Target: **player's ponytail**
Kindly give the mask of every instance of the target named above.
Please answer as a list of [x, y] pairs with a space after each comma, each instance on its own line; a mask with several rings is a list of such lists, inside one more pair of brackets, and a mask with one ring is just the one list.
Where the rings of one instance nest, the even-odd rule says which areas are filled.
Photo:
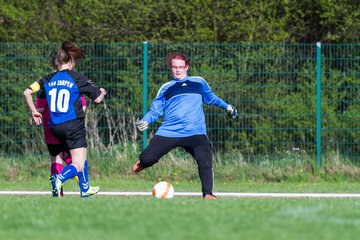
[[61, 46], [57, 51], [52, 54], [51, 64], [54, 70], [60, 70], [61, 66], [71, 61], [77, 61], [77, 60], [85, 58], [85, 53], [78, 46], [73, 43], [68, 41], [64, 41]]
[[[71, 59], [75, 61], [81, 59], [85, 58], [85, 54], [78, 46], [73, 43], [68, 41], [64, 41], [62, 44], [61, 49], [67, 54], [70, 62]], [[64, 62], [67, 63], [68, 61]]]

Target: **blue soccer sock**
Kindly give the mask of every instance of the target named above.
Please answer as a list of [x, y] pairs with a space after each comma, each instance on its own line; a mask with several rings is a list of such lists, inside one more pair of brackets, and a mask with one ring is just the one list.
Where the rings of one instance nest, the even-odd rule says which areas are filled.
[[89, 161], [85, 160], [84, 164], [84, 168], [83, 171], [77, 173], [77, 174], [79, 181], [79, 186], [82, 192], [87, 192], [89, 190], [89, 186], [88, 171], [88, 162]]
[[63, 183], [69, 179], [75, 177], [77, 174], [77, 170], [74, 166], [70, 164], [70, 165], [65, 166], [62, 171], [58, 176], [58, 177], [62, 183]]

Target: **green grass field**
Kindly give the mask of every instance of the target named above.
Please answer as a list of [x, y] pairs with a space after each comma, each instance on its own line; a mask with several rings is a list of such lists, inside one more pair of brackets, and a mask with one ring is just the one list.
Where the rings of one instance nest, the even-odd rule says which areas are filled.
[[[266, 240], [291, 239], [358, 239], [360, 235], [360, 198], [249, 198], [221, 197], [214, 201], [206, 201], [199, 197], [176, 197], [170, 200], [155, 199], [150, 196], [95, 196], [88, 199], [82, 199], [78, 196], [68, 195], [60, 199], [53, 199], [50, 194], [50, 184], [48, 180], [48, 156], [35, 155], [23, 157], [0, 157], [0, 191], [49, 191], [48, 195], [30, 196], [0, 195], [0, 239], [160, 239], [262, 239]], [[350, 164], [329, 161], [319, 173], [313, 173], [309, 163], [305, 161], [290, 161], [260, 162], [255, 164], [226, 161], [216, 163], [214, 168], [215, 178], [214, 192], [267, 193], [360, 193], [359, 168]], [[200, 192], [201, 187], [194, 161], [165, 159], [155, 167], [134, 175], [128, 173], [137, 156], [129, 157], [120, 155], [116, 157], [107, 152], [100, 157], [95, 154], [91, 155], [90, 183], [101, 187], [100, 192], [122, 191], [141, 191], [150, 192], [156, 181], [165, 180], [172, 182], [176, 192]], [[78, 186], [72, 180], [65, 183], [65, 191], [78, 191]]]
[[[358, 239], [360, 232], [360, 199], [350, 198], [341, 199], [327, 198], [244, 198], [223, 197], [212, 201], [206, 201], [198, 197], [178, 197], [168, 200], [155, 199], [149, 196], [136, 197], [114, 196], [96, 196], [86, 199], [82, 199], [77, 196], [66, 196], [60, 199], [53, 199], [50, 194], [45, 196], [0, 196], [0, 239], [302, 239]], [[358, 193], [360, 189], [360, 183], [278, 183], [264, 184], [240, 182], [216, 182], [215, 190], [219, 192], [233, 191], [242, 192], [266, 192], [279, 193], [283, 192], [330, 193]], [[96, 179], [91, 182], [100, 186], [102, 191], [150, 191], [154, 183], [135, 176], [124, 179]], [[38, 190], [45, 191], [49, 190], [49, 183], [43, 179], [36, 179], [26, 182], [0, 182], [0, 190]], [[199, 192], [200, 184], [196, 181], [173, 183], [176, 191], [192, 191]], [[65, 186], [67, 190], [77, 190], [76, 183], [68, 182]]]

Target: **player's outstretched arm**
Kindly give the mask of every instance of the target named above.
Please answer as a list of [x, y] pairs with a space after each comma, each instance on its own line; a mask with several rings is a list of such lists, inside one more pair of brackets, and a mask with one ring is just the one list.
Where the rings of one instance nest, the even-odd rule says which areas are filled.
[[234, 119], [237, 118], [238, 114], [236, 108], [232, 105], [229, 104], [227, 107], [227, 112], [229, 117]]

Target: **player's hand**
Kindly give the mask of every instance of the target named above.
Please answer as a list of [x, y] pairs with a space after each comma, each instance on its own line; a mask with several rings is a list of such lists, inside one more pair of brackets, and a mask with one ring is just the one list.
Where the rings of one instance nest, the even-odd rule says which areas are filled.
[[227, 110], [228, 116], [234, 119], [237, 118], [238, 114], [236, 108], [232, 105], [229, 104], [227, 107]]
[[99, 89], [102, 94], [105, 95], [106, 95], [106, 90], [103, 88], [101, 88]]
[[106, 90], [104, 88], [100, 88], [99, 91], [100, 91], [100, 95], [94, 100], [95, 103], [99, 103], [102, 102], [106, 94]]
[[137, 120], [135, 123], [135, 124], [140, 131], [144, 131], [144, 130], [148, 129], [148, 123], [146, 121], [142, 121], [138, 119]]
[[31, 115], [29, 118], [29, 121], [30, 125], [35, 125], [35, 123]]
[[36, 111], [31, 113], [32, 117], [31, 115], [33, 123], [37, 125], [41, 125], [42, 123], [42, 114]]

